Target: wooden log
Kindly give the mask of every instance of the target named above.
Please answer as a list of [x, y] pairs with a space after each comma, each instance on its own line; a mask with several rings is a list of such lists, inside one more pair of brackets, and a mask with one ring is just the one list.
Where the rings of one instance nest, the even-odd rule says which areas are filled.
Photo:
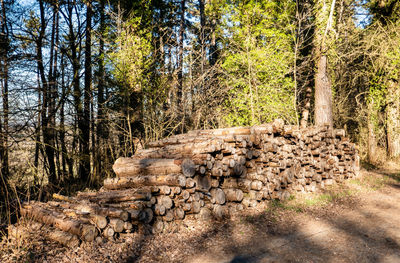
[[182, 188], [180, 187], [171, 187], [171, 193], [175, 194], [173, 195], [177, 195], [181, 194], [182, 190]]
[[182, 187], [186, 185], [186, 178], [181, 174], [169, 174], [167, 175], [155, 175], [139, 176], [129, 177], [113, 178], [109, 178], [104, 180], [104, 187], [107, 189], [119, 189], [136, 187], [145, 186], [175, 186]]
[[200, 212], [201, 206], [200, 202], [198, 202], [195, 201], [190, 203], [191, 205], [190, 210], [185, 213], [189, 214], [196, 214]]
[[254, 190], [260, 191], [263, 187], [263, 183], [260, 181], [256, 180], [252, 180], [251, 183], [250, 187], [253, 191]]
[[180, 207], [176, 207], [174, 210], [174, 215], [175, 219], [181, 220], [184, 219], [185, 215], [185, 211]]
[[210, 191], [211, 196], [214, 201], [214, 203], [219, 204], [221, 205], [225, 203], [226, 199], [225, 198], [225, 194], [223, 190], [219, 188], [212, 188]]
[[21, 215], [25, 217], [30, 217], [37, 221], [48, 225], [53, 226], [61, 230], [78, 236], [84, 241], [93, 241], [97, 235], [97, 232], [95, 226], [83, 223], [76, 219], [71, 219], [66, 217], [59, 213], [45, 209], [39, 206], [38, 203], [33, 203], [29, 204], [24, 204], [21, 208]]
[[212, 181], [211, 176], [207, 176], [207, 175], [205, 176], [197, 176], [195, 177], [196, 183], [196, 190], [201, 191], [206, 191], [206, 192], [210, 190], [212, 186]]
[[168, 222], [170, 222], [174, 220], [174, 212], [173, 214], [172, 210], [167, 210], [166, 214], [163, 217], [162, 215], [162, 220]]
[[121, 220], [117, 218], [112, 218], [111, 220], [110, 218], [109, 226], [115, 231], [113, 232], [119, 233], [123, 231], [124, 229], [124, 221]]
[[51, 240], [55, 241], [63, 245], [71, 248], [75, 248], [79, 246], [80, 242], [78, 236], [75, 235], [67, 232], [56, 230], [51, 230], [47, 235], [47, 237]]
[[150, 200], [151, 196], [151, 193], [147, 192], [141, 192], [135, 189], [129, 189], [125, 190], [116, 190], [103, 192], [99, 192], [94, 194], [93, 193], [81, 192], [78, 193], [77, 198], [80, 200], [89, 200], [90, 202], [101, 203], [112, 203], [128, 201], [145, 200]]
[[124, 222], [124, 231], [129, 232], [131, 232], [133, 229], [133, 224], [130, 222]]
[[259, 191], [255, 191], [251, 190], [253, 191], [249, 191], [248, 195], [250, 198], [251, 199], [257, 200], [260, 201], [263, 199], [263, 192]]
[[152, 207], [153, 203], [149, 201], [128, 201], [126, 202], [121, 202], [113, 204], [104, 204], [104, 207], [108, 208], [127, 209], [131, 209], [142, 210], [147, 207]]
[[192, 206], [191, 203], [181, 203], [180, 206], [185, 212], [191, 211], [192, 210]]
[[238, 202], [242, 201], [243, 197], [243, 192], [241, 190], [237, 189], [224, 189], [225, 197], [227, 201], [233, 201]]
[[203, 175], [206, 173], [206, 167], [204, 166], [200, 166], [199, 168], [199, 172], [202, 176]]
[[154, 211], [156, 215], [161, 215], [159, 216], [165, 215], [166, 211], [165, 205], [164, 207], [162, 204], [156, 204], [154, 208]]
[[77, 211], [73, 209], [62, 209], [62, 213], [63, 213], [68, 216], [74, 218], [81, 220], [86, 223], [92, 224], [99, 228], [100, 229], [104, 229], [107, 225], [107, 218], [104, 216], [88, 213], [90, 212], [85, 212]]
[[187, 177], [191, 177], [195, 175], [196, 167], [192, 160], [188, 159], [180, 160], [182, 159], [142, 159], [135, 157], [119, 157], [113, 165], [113, 169], [117, 176], [118, 177], [127, 177], [139, 175], [154, 174], [164, 175], [173, 174], [182, 174]]
[[188, 200], [190, 196], [190, 194], [188, 190], [183, 190], [181, 194], [176, 197], [177, 200]]
[[226, 178], [223, 183], [222, 186], [222, 188], [228, 189], [230, 188], [234, 188], [242, 190], [244, 192], [249, 192], [252, 188], [252, 180], [245, 179], [239, 178]]
[[258, 203], [257, 200], [251, 199], [248, 197], [244, 197], [242, 201], [242, 204], [246, 207], [256, 207]]
[[55, 193], [51, 196], [54, 198], [54, 199], [68, 202], [75, 202], [76, 200], [76, 199], [71, 197], [62, 195]]
[[196, 186], [196, 180], [192, 178], [187, 178], [186, 181], [186, 188], [192, 188]]
[[251, 131], [249, 127], [234, 127], [232, 128], [227, 128], [208, 130], [201, 130], [191, 131], [187, 134], [198, 135], [217, 136], [237, 135], [248, 135], [252, 132]]
[[112, 239], [113, 238], [115, 233], [114, 229], [110, 226], [108, 226], [108, 227], [104, 229], [102, 234], [104, 234], [102, 235], [108, 239]]
[[62, 205], [65, 209], [66, 207], [78, 210], [79, 211], [95, 214], [105, 217], [118, 218], [124, 221], [127, 221], [129, 217], [129, 213], [124, 210], [116, 208], [110, 207], [101, 207], [97, 204], [85, 203], [69, 204], [71, 203], [67, 204], [62, 204]]
[[172, 208], [174, 204], [172, 199], [168, 196], [161, 196], [157, 197], [157, 203], [163, 205], [166, 209], [170, 209]]

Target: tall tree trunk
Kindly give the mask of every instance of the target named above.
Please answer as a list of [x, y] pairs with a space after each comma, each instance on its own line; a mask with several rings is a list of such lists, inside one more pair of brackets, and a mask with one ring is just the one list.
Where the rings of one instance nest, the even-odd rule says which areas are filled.
[[[317, 10], [316, 19], [315, 54], [317, 69], [315, 79], [315, 125], [322, 125], [327, 124], [333, 128], [332, 93], [332, 87], [329, 72], [329, 66], [327, 53], [329, 48], [329, 38], [328, 33], [333, 27], [333, 22], [334, 10], [336, 1], [334, 0], [328, 1], [320, 0], [316, 2]], [[329, 9], [329, 2], [331, 3], [330, 10]]]
[[211, 32], [210, 47], [209, 54], [210, 52], [209, 59], [209, 63], [212, 68], [216, 63], [218, 59], [218, 53], [216, 36], [217, 18], [217, 14], [214, 14], [211, 19], [211, 23], [210, 28]]
[[[65, 76], [65, 65], [64, 56], [65, 56], [62, 52], [61, 57], [61, 94], [62, 100], [60, 106], [60, 120], [59, 139], [61, 146], [61, 157], [62, 173], [64, 181], [66, 179], [67, 171], [66, 167], [67, 163], [69, 164], [68, 160], [68, 156], [67, 149], [65, 141], [65, 101], [67, 94], [66, 95]], [[73, 173], [72, 164], [69, 168], [69, 173], [71, 174]]]
[[375, 123], [374, 119], [376, 119], [377, 115], [373, 108], [374, 103], [372, 100], [368, 105], [367, 118], [368, 138], [368, 159], [369, 163], [374, 164], [376, 164], [377, 158], [376, 154], [377, 144], [375, 133]]
[[91, 1], [87, 1], [86, 5], [87, 9], [86, 16], [86, 25], [85, 32], [86, 36], [85, 45], [85, 66], [84, 89], [84, 104], [83, 119], [80, 128], [82, 132], [82, 137], [81, 144], [82, 142], [81, 162], [79, 168], [80, 179], [85, 183], [88, 183], [90, 172], [90, 118], [91, 85], [92, 81], [91, 54], [91, 32], [92, 28], [91, 24], [92, 16], [92, 6]]
[[[37, 42], [37, 60], [39, 73], [41, 78], [42, 86], [42, 97], [43, 101], [42, 114], [42, 122], [43, 142], [45, 146], [45, 150], [47, 163], [48, 167], [48, 178], [49, 184], [53, 186], [56, 185], [56, 181], [57, 179], [55, 162], [54, 157], [55, 157], [54, 150], [54, 132], [51, 131], [54, 127], [51, 121], [51, 104], [52, 106], [51, 97], [51, 89], [45, 75], [45, 71], [44, 67], [42, 50], [43, 46], [43, 41], [45, 37], [45, 26], [46, 28], [45, 15], [44, 4], [43, 0], [39, 0], [40, 14], [40, 20], [41, 24], [39, 36]], [[54, 54], [51, 51], [50, 61], [53, 61]], [[52, 37], [52, 45], [54, 45], [54, 37]]]
[[104, 7], [105, 9], [105, 0], [101, 0], [100, 3], [100, 35], [99, 44], [98, 67], [98, 77], [97, 92], [98, 90], [97, 99], [97, 128], [96, 132], [97, 136], [96, 140], [98, 145], [96, 154], [97, 158], [95, 158], [97, 172], [102, 174], [102, 163], [105, 163], [107, 159], [106, 152], [104, 149], [105, 142], [107, 138], [107, 135], [105, 127], [105, 122], [104, 105], [105, 101], [104, 96], [105, 78], [104, 45], [105, 30], [106, 28]]
[[1, 48], [0, 52], [1, 66], [1, 91], [3, 111], [3, 119], [1, 124], [1, 117], [0, 120], [0, 158], [1, 163], [0, 176], [1, 180], [0, 185], [7, 184], [7, 180], [9, 176], [9, 166], [8, 147], [9, 125], [9, 103], [8, 94], [9, 90], [8, 86], [9, 74], [9, 61], [8, 57], [9, 49], [9, 37], [7, 24], [6, 7], [4, 0], [1, 0], [1, 7], [2, 11], [1, 18], [1, 34], [0, 38]]
[[177, 106], [179, 110], [180, 111], [181, 111], [182, 120], [181, 127], [181, 132], [183, 132], [185, 128], [185, 123], [184, 125], [185, 119], [185, 109], [183, 97], [183, 64], [184, 42], [185, 20], [185, 0], [181, 0], [180, 15], [180, 25], [179, 34], [178, 67], [178, 81], [177, 102]]
[[204, 70], [206, 46], [205, 45], [205, 5], [204, 0], [199, 0], [200, 21], [200, 33], [199, 37], [200, 43], [200, 51], [201, 55], [200, 68], [200, 90], [202, 90], [204, 85]]
[[[42, 95], [40, 79], [39, 72], [37, 72], [37, 87], [38, 105], [37, 107], [38, 109], [37, 124], [35, 132], [35, 151], [34, 162], [34, 166], [36, 170], [35, 173], [39, 173], [39, 155], [42, 144], [41, 141], [41, 119]], [[35, 175], [35, 184], [38, 183], [38, 182]]]
[[[61, 169], [60, 162], [60, 148], [57, 142], [56, 119], [57, 110], [56, 101], [58, 97], [58, 58], [59, 52], [58, 54], [59, 42], [59, 2], [55, 0], [53, 8], [54, 8], [53, 29], [55, 32], [55, 38], [53, 44], [51, 48], [54, 49], [54, 53], [51, 72], [52, 74], [48, 75], [51, 81], [50, 91], [49, 110], [49, 123], [52, 142], [54, 146], [53, 152], [54, 150], [56, 154], [55, 158], [56, 162], [56, 170], [60, 180], [60, 173]], [[63, 96], [61, 99], [64, 100]]]
[[[75, 150], [76, 147], [78, 147], [78, 179], [83, 182], [87, 182], [88, 175], [86, 172], [85, 165], [84, 161], [81, 155], [83, 152], [83, 129], [87, 126], [84, 124], [83, 111], [83, 107], [81, 99], [82, 97], [82, 91], [80, 85], [80, 61], [78, 51], [78, 47], [76, 42], [77, 36], [74, 31], [73, 11], [75, 6], [75, 1], [67, 1], [68, 7], [67, 21], [69, 29], [69, 33], [68, 37], [69, 43], [68, 42], [71, 56], [73, 77], [72, 81], [73, 93], [74, 108], [76, 116], [75, 115], [74, 133], [72, 147]], [[81, 25], [77, 25], [79, 29]]]
[[388, 157], [392, 159], [395, 158], [400, 157], [400, 90], [399, 83], [395, 80], [390, 80], [388, 87], [388, 104], [386, 109], [387, 125], [387, 131]]
[[332, 102], [332, 90], [331, 83], [328, 70], [328, 60], [327, 55], [321, 55], [318, 61], [316, 74], [315, 81], [315, 125], [322, 125], [327, 124], [333, 127]]

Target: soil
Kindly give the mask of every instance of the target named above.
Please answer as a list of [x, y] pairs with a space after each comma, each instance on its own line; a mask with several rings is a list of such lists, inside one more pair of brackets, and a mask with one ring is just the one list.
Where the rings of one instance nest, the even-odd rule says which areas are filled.
[[329, 195], [335, 197], [327, 203], [297, 208], [281, 205], [267, 209], [247, 211], [224, 221], [185, 221], [172, 233], [151, 234], [150, 230], [142, 228], [135, 233], [122, 236], [114, 241], [109, 241], [98, 244], [83, 244], [75, 248], [66, 248], [45, 239], [45, 228], [21, 223], [28, 233], [19, 240], [12, 239], [2, 242], [1, 255], [1, 262], [117, 262], [185, 262], [189, 263], [258, 262], [400, 262], [400, 171], [362, 171], [360, 180], [350, 186], [346, 184], [341, 186], [341, 190], [351, 194], [344, 195], [339, 192]]

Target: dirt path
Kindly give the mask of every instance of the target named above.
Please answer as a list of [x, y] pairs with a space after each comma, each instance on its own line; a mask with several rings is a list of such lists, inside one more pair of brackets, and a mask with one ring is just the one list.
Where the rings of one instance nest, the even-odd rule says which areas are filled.
[[[15, 243], [3, 244], [0, 262], [125, 262], [185, 262], [190, 263], [281, 262], [400, 262], [400, 172], [363, 172], [362, 178], [355, 180], [350, 180], [340, 187], [313, 196], [297, 197], [292, 201], [282, 204], [278, 203], [266, 210], [247, 212], [223, 222], [211, 222], [188, 221], [181, 225], [178, 232], [153, 235], [141, 230], [131, 236], [120, 238], [114, 242], [108, 242], [101, 244], [85, 244], [73, 249], [68, 249], [44, 239], [40, 229], [33, 230], [31, 236], [24, 239], [24, 243], [17, 248]], [[312, 205], [298, 205], [305, 200], [309, 202], [316, 200], [329, 200], [326, 202], [316, 202]], [[7, 248], [9, 254], [3, 253]]]
[[[257, 229], [258, 234], [251, 236], [249, 242], [241, 246], [234, 246], [234, 251], [226, 253], [216, 251], [212, 249], [193, 256], [186, 261], [192, 263], [219, 262], [326, 262], [400, 262], [400, 184], [392, 183], [377, 191], [363, 193], [357, 196], [357, 200], [351, 200], [352, 204], [342, 207], [333, 205], [324, 208], [332, 211], [321, 211], [315, 210], [310, 213], [303, 213], [294, 216], [293, 221], [287, 228], [278, 229], [278, 233], [270, 234], [270, 230], [261, 228]], [[366, 176], [377, 176], [373, 172]]]

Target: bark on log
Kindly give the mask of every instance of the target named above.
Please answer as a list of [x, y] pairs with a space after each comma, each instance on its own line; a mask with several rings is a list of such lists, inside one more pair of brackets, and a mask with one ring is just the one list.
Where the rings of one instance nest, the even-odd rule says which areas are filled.
[[139, 175], [154, 174], [164, 175], [173, 174], [182, 174], [187, 177], [191, 177], [194, 176], [196, 169], [195, 165], [193, 161], [188, 159], [180, 160], [182, 159], [142, 159], [134, 157], [122, 157], [117, 159], [113, 166], [113, 169], [117, 176], [118, 177], [126, 177]]
[[37, 221], [48, 225], [53, 226], [63, 231], [79, 236], [82, 240], [87, 241], [93, 241], [97, 235], [97, 232], [95, 226], [83, 223], [76, 219], [71, 219], [59, 213], [45, 209], [41, 207], [36, 203], [30, 204], [24, 204], [21, 209], [21, 215], [25, 217], [30, 217]]
[[243, 197], [243, 192], [241, 190], [237, 189], [225, 189], [224, 191], [226, 200], [229, 201], [233, 201], [238, 202], [242, 201]]
[[170, 174], [166, 175], [155, 175], [139, 176], [129, 177], [113, 178], [109, 178], [104, 180], [104, 187], [107, 189], [117, 189], [130, 188], [144, 186], [177, 186], [184, 187], [186, 184], [186, 179], [184, 175], [178, 174]]
[[110, 219], [109, 226], [112, 227], [115, 232], [118, 233], [122, 232], [124, 229], [124, 221], [121, 220], [116, 218], [112, 218], [114, 219]]
[[142, 192], [138, 191], [135, 189], [129, 189], [125, 190], [116, 190], [103, 192], [99, 192], [95, 194], [84, 192], [79, 192], [77, 196], [78, 200], [89, 200], [90, 202], [99, 203], [97, 204], [104, 203], [112, 203], [128, 201], [146, 200], [150, 200], [151, 198], [151, 193], [147, 192]]
[[55, 241], [63, 245], [71, 248], [75, 248], [79, 246], [80, 242], [78, 236], [75, 235], [67, 232], [57, 230], [53, 230], [48, 233], [47, 237], [51, 240]]
[[224, 204], [226, 200], [225, 198], [225, 194], [223, 190], [219, 188], [214, 188], [210, 190], [210, 195], [211, 193], [212, 198], [216, 204], [220, 204], [220, 205]]

